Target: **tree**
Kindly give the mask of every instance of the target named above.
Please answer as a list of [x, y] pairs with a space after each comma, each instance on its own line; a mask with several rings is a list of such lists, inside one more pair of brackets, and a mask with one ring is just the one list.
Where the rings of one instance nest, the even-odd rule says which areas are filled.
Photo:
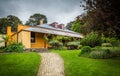
[[8, 35], [4, 35], [6, 36], [1, 36], [2, 40], [0, 42], [5, 42], [5, 47], [6, 47], [8, 42], [10, 38]]
[[72, 28], [74, 21], [70, 21], [72, 22], [67, 23], [66, 28], [70, 30], [72, 30]]
[[8, 15], [7, 17], [8, 23], [7, 24], [11, 26], [12, 26], [12, 31], [15, 31], [16, 33], [17, 29], [18, 24], [22, 24], [22, 21], [17, 17], [12, 15]]
[[6, 32], [6, 28], [8, 24], [8, 22], [6, 18], [0, 18], [0, 32], [1, 34], [5, 34]]
[[35, 14], [30, 16], [29, 20], [26, 22], [26, 25], [35, 26], [35, 25], [39, 25], [40, 24], [40, 20], [43, 19], [44, 19], [44, 22], [42, 23], [47, 23], [47, 17], [46, 16], [42, 14], [37, 13]]
[[89, 26], [91, 26], [90, 30], [91, 29], [95, 31], [98, 31], [100, 35], [101, 34], [104, 34], [105, 36], [114, 37], [120, 38], [120, 32], [119, 34], [120, 30], [120, 21], [119, 23], [120, 19], [120, 13], [119, 15], [120, 11], [120, 5], [119, 7], [120, 1], [118, 0], [83, 0], [86, 1], [86, 5], [85, 7], [87, 11], [88, 16], [89, 16], [88, 18]]
[[87, 20], [87, 15], [83, 14], [78, 16], [77, 15], [76, 19], [73, 24], [72, 29], [73, 31], [81, 33], [86, 35], [88, 33], [91, 31], [89, 28]]
[[0, 30], [1, 28], [0, 33], [2, 34], [6, 34], [7, 25], [8, 26], [12, 26], [12, 31], [17, 31], [17, 28], [18, 24], [22, 24], [22, 22], [18, 17], [11, 15], [9, 15], [5, 18], [0, 18]]

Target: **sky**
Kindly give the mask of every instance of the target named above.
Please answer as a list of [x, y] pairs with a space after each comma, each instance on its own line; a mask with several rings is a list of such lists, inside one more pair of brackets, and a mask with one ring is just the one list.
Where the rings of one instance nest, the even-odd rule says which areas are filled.
[[48, 19], [48, 23], [56, 22], [66, 24], [70, 22], [71, 21], [75, 20], [75, 17], [83, 13], [85, 11], [83, 11], [81, 7], [80, 9], [80, 0], [0, 0], [0, 17], [5, 17], [9, 15], [14, 15], [20, 18], [20, 20], [24, 23], [28, 20], [30, 16], [36, 13], [38, 13], [46, 15], [47, 19]]

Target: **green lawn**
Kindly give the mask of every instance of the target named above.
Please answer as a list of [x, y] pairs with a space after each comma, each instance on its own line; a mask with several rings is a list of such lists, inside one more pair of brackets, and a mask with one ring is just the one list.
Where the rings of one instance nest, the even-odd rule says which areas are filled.
[[38, 71], [41, 58], [40, 57], [37, 53], [13, 53], [9, 54], [0, 54], [0, 76], [36, 76], [37, 75], [37, 71]]
[[120, 76], [120, 56], [119, 58], [105, 59], [93, 59], [82, 57], [78, 57], [78, 53], [81, 51], [54, 51], [56, 50], [52, 51], [55, 52], [61, 55], [65, 62], [65, 70], [66, 76]]

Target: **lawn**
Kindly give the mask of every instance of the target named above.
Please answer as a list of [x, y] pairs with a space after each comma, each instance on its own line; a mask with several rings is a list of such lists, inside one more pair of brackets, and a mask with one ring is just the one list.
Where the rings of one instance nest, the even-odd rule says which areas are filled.
[[13, 53], [9, 54], [0, 54], [0, 76], [36, 76], [37, 75], [37, 71], [38, 71], [41, 58], [40, 57], [37, 53]]
[[92, 59], [84, 57], [78, 57], [78, 55], [80, 51], [76, 50], [77, 51], [57, 51], [53, 50], [53, 52], [55, 52], [61, 55], [61, 56], [64, 60], [65, 66], [65, 72], [66, 76], [120, 76], [120, 57], [116, 58], [108, 59]]

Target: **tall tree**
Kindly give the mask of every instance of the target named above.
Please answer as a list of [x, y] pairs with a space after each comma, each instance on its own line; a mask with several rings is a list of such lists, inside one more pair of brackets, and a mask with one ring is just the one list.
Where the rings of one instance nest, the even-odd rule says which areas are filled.
[[89, 28], [87, 21], [87, 15], [83, 14], [78, 16], [77, 15], [76, 19], [73, 24], [72, 29], [72, 30], [86, 35], [88, 33], [91, 31]]
[[87, 10], [87, 12], [89, 16], [88, 18], [89, 26], [91, 26], [91, 30], [92, 29], [95, 31], [99, 31], [100, 35], [102, 33], [106, 35], [104, 36], [108, 36], [111, 37], [115, 36], [119, 38], [120, 38], [120, 8], [119, 3], [120, 5], [120, 0], [84, 0], [86, 1], [86, 5], [85, 7]]
[[17, 31], [17, 28], [18, 24], [22, 24], [22, 21], [17, 17], [13, 15], [8, 15], [8, 16], [4, 18], [0, 18], [0, 30], [1, 28], [0, 33], [5, 34], [6, 34], [6, 30], [8, 25], [11, 26], [12, 26], [12, 31]]
[[29, 19], [26, 23], [26, 25], [35, 26], [35, 25], [39, 25], [40, 24], [40, 20], [43, 19], [44, 19], [44, 22], [42, 23], [47, 23], [47, 17], [46, 16], [42, 14], [37, 13], [32, 15], [31, 15]]
[[6, 32], [6, 28], [8, 24], [8, 22], [6, 18], [0, 18], [0, 34], [5, 34]]
[[72, 22], [67, 23], [66, 28], [70, 30], [72, 30], [72, 28], [74, 21], [70, 21]]
[[11, 26], [12, 26], [12, 31], [17, 31], [17, 28], [18, 24], [22, 24], [22, 21], [17, 17], [13, 15], [8, 15], [7, 17], [8, 23], [7, 24]]

